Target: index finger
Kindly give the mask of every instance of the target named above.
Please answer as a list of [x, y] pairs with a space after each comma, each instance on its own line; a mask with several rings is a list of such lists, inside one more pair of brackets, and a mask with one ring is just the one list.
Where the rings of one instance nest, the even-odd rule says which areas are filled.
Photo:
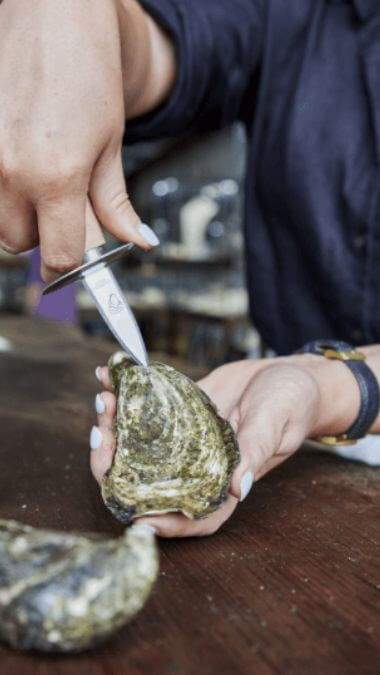
[[85, 219], [87, 194], [84, 192], [72, 195], [67, 194], [63, 196], [49, 197], [39, 202], [36, 208], [41, 248], [41, 275], [45, 282], [49, 283], [59, 276], [68, 272], [81, 264], [84, 256], [85, 238]]

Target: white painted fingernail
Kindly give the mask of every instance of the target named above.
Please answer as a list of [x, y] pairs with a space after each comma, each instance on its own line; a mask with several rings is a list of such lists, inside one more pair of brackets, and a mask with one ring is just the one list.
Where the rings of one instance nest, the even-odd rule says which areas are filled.
[[154, 246], [158, 246], [160, 242], [157, 236], [154, 232], [149, 226], [145, 224], [141, 224], [139, 227], [139, 231], [142, 236], [149, 245]]
[[101, 381], [101, 368], [99, 365], [95, 370], [95, 375], [98, 380]]
[[90, 446], [91, 450], [95, 450], [99, 448], [101, 444], [102, 440], [102, 435], [98, 427], [94, 426], [91, 431], [90, 436]]
[[152, 526], [148, 524], [142, 523], [141, 524], [137, 523], [133, 525], [132, 525], [131, 529], [136, 530], [146, 531], [152, 533], [150, 534], [156, 535], [157, 533], [156, 529]]
[[244, 501], [244, 500], [248, 495], [252, 487], [254, 480], [254, 476], [252, 472], [251, 471], [247, 471], [243, 476], [240, 483], [240, 502]]
[[103, 414], [105, 411], [105, 406], [104, 402], [101, 397], [100, 394], [97, 394], [95, 400], [95, 407], [97, 414]]

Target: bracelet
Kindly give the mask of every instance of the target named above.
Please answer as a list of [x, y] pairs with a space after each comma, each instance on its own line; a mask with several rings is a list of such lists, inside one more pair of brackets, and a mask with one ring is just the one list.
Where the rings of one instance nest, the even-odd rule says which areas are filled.
[[365, 362], [365, 355], [359, 351], [352, 345], [343, 341], [327, 340], [316, 340], [306, 344], [296, 353], [312, 353], [324, 356], [325, 358], [343, 361], [355, 376], [360, 392], [360, 409], [356, 419], [346, 432], [337, 436], [322, 436], [315, 440], [326, 445], [352, 445], [367, 434], [378, 414], [380, 405], [380, 396], [379, 383], [372, 371]]

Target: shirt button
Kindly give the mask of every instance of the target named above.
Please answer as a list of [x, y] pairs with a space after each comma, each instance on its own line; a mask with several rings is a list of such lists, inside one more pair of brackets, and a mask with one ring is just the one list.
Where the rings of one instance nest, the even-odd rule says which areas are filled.
[[354, 329], [351, 334], [351, 339], [355, 342], [361, 342], [363, 339], [363, 334], [361, 330], [359, 329]]

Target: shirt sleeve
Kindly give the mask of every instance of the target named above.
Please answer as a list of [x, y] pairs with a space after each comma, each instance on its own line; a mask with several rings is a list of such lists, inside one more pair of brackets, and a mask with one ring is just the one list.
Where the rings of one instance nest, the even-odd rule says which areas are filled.
[[240, 118], [243, 102], [250, 91], [254, 94], [253, 84], [257, 74], [263, 35], [263, 0], [140, 0], [142, 6], [173, 38], [176, 49], [178, 66], [175, 86], [167, 101], [153, 112], [127, 123], [125, 141], [132, 142], [143, 139], [147, 140], [162, 137], [175, 137], [188, 132], [218, 129]]

